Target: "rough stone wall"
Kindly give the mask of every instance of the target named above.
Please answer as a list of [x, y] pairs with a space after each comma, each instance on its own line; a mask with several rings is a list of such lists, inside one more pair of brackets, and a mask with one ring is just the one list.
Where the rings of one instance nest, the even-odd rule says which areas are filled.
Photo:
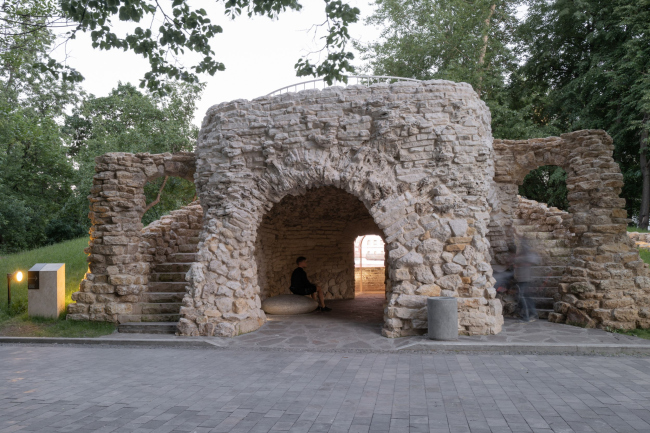
[[143, 228], [142, 235], [141, 252], [145, 255], [144, 259], [151, 263], [168, 263], [174, 261], [174, 255], [180, 253], [195, 253], [199, 239], [198, 235], [202, 227], [203, 210], [197, 200], [180, 209], [171, 212]]
[[334, 187], [325, 187], [312, 190], [301, 196], [287, 196], [262, 218], [255, 249], [261, 299], [271, 296], [289, 293], [291, 272], [297, 267], [295, 261], [298, 256], [308, 257], [308, 266], [307, 271], [310, 281], [321, 286], [327, 299], [352, 299], [354, 295], [354, 240], [358, 233], [369, 234], [382, 234], [368, 213], [362, 202], [352, 195]]
[[141, 219], [146, 206], [144, 188], [147, 182], [163, 176], [174, 176], [192, 180], [195, 168], [195, 158], [193, 153], [162, 154], [153, 155], [147, 154], [109, 153], [96, 158], [96, 170], [89, 198], [91, 204], [89, 216], [91, 223], [89, 247], [85, 251], [88, 255], [89, 271], [80, 285], [80, 290], [71, 296], [76, 303], [68, 305], [68, 319], [118, 322], [120, 315], [134, 314], [134, 308], [140, 300], [140, 294], [146, 290], [150, 268], [150, 255], [142, 249], [143, 236]]
[[[618, 328], [650, 327], [650, 282], [648, 266], [644, 264], [626, 233], [627, 218], [623, 199], [619, 197], [624, 181], [617, 163], [612, 158], [613, 149], [612, 140], [604, 131], [589, 130], [564, 134], [560, 137], [517, 141], [505, 140], [494, 140], [495, 159], [494, 194], [489, 197], [493, 205], [491, 230], [497, 231], [506, 245], [514, 240], [511, 214], [517, 203], [516, 186], [520, 185], [528, 172], [542, 165], [558, 165], [567, 172], [569, 210], [572, 220], [571, 232], [576, 235], [571, 243], [572, 256], [559, 284], [562, 299], [554, 305], [555, 312], [549, 316], [549, 320], [589, 327]], [[498, 262], [501, 251], [493, 248], [494, 261]], [[495, 247], [498, 239], [493, 239]]]
[[650, 233], [628, 232], [628, 236], [634, 243], [637, 248], [644, 249], [650, 249]]
[[[541, 262], [538, 266], [534, 266], [531, 272], [533, 276], [527, 294], [535, 299], [540, 316], [547, 316], [546, 307], [552, 307], [553, 302], [560, 300], [559, 285], [571, 258], [571, 250], [570, 245], [574, 236], [571, 232], [572, 221], [571, 214], [554, 207], [549, 208], [546, 204], [518, 197], [518, 205], [514, 214], [513, 227], [515, 235], [515, 244], [517, 239], [526, 239], [529, 243], [540, 255]], [[497, 295], [503, 302], [504, 315], [516, 315], [518, 304], [518, 294], [514, 288], [505, 293]], [[491, 243], [493, 238], [489, 235]]]
[[489, 218], [488, 194], [493, 178], [492, 142], [489, 111], [469, 85], [440, 81], [401, 83], [312, 90], [249, 101], [239, 100], [212, 107], [205, 117], [198, 140], [196, 186], [206, 216], [197, 260], [188, 274], [190, 292], [185, 296], [179, 328], [180, 334], [232, 336], [259, 328], [266, 318], [260, 308], [261, 291], [256, 247], [264, 215], [288, 195], [309, 195], [314, 188], [329, 186], [344, 190], [359, 199], [382, 232], [387, 244], [389, 274], [383, 335], [394, 337], [426, 332], [426, 297], [442, 295], [458, 297], [460, 333], [467, 334], [499, 333], [502, 324], [501, 303], [495, 298], [486, 229]]
[[[363, 274], [360, 268], [355, 268], [355, 290], [357, 293], [364, 292], [385, 292], [385, 267], [363, 267]], [[361, 291], [361, 279], [363, 276], [363, 291]]]

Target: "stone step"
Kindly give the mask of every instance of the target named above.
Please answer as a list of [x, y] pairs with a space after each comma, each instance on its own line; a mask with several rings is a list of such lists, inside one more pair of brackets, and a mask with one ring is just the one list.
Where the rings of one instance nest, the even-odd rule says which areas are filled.
[[180, 245], [179, 244], [178, 249], [180, 253], [197, 253], [198, 251], [198, 245], [196, 244], [187, 244], [185, 245]]
[[123, 333], [135, 333], [158, 334], [175, 334], [177, 327], [177, 322], [127, 322], [118, 325], [118, 332]]
[[175, 263], [170, 262], [166, 263], [161, 263], [154, 265], [153, 270], [154, 273], [161, 272], [161, 273], [166, 272], [180, 272], [184, 273], [188, 272], [191, 266], [191, 263]]
[[180, 314], [178, 313], [175, 314], [168, 313], [164, 314], [141, 314], [141, 322], [178, 322], [180, 319]]
[[571, 255], [570, 253], [562, 256], [546, 256], [542, 259], [545, 265], [552, 266], [558, 266], [565, 267], [570, 264], [571, 259]]
[[553, 311], [551, 308], [551, 310], [545, 309], [537, 309], [537, 311], [539, 319], [548, 319], [550, 313], [554, 312]]
[[192, 263], [196, 262], [196, 253], [176, 253], [168, 256], [170, 262], [179, 263]]
[[148, 286], [147, 292], [186, 292], [186, 287], [190, 284], [186, 282], [149, 282], [147, 288]]
[[149, 277], [149, 282], [185, 282], [186, 272], [153, 272]]
[[544, 286], [542, 287], [531, 287], [527, 288], [527, 292], [530, 296], [534, 297], [545, 298], [550, 298], [552, 299], [555, 294], [558, 293], [558, 287], [552, 287]]
[[182, 302], [185, 292], [146, 292], [141, 294], [141, 298], [143, 303], [178, 303]]
[[532, 276], [530, 281], [531, 285], [538, 286], [549, 286], [557, 287], [561, 281], [563, 277], [561, 276]]
[[536, 309], [540, 309], [553, 310], [553, 306], [554, 302], [553, 298], [549, 298], [531, 297], [535, 304]]
[[142, 315], [154, 314], [178, 314], [183, 303], [141, 303], [140, 305]]

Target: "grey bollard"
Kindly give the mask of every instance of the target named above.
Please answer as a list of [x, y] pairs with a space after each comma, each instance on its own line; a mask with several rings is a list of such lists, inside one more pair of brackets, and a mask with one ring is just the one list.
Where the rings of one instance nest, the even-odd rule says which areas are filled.
[[429, 339], [446, 341], [458, 339], [458, 305], [455, 297], [429, 297], [427, 300], [428, 326], [428, 335]]

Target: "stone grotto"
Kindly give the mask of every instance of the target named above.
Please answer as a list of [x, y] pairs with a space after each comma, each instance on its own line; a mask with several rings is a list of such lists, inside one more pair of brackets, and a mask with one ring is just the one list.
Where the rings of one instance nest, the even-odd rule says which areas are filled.
[[[516, 295], [496, 293], [493, 274], [521, 236], [537, 246], [544, 260], [536, 269], [535, 297], [540, 313], [551, 321], [588, 327], [621, 328], [650, 327], [650, 273], [626, 233], [627, 217], [620, 194], [624, 179], [612, 155], [612, 140], [604, 131], [584, 130], [549, 138], [514, 141], [492, 139], [490, 111], [468, 84], [436, 80], [336, 87], [222, 103], [211, 107], [205, 116], [194, 153], [152, 154], [108, 153], [96, 159], [96, 171], [90, 196], [92, 225], [88, 249], [89, 270], [68, 308], [68, 319], [126, 323], [165, 322], [181, 336], [235, 336], [258, 329], [267, 320], [260, 304], [265, 298], [288, 293], [288, 280], [297, 255], [310, 257], [309, 275], [323, 287], [327, 299], [349, 299], [355, 296], [353, 240], [359, 235], [379, 234], [386, 243], [386, 297], [382, 335], [398, 337], [425, 333], [427, 327], [426, 298], [432, 296], [457, 297], [461, 335], [499, 334], [505, 315], [516, 314]], [[178, 176], [195, 182], [198, 200], [143, 228], [141, 221], [145, 207], [144, 184], [161, 176]], [[542, 165], [560, 165], [567, 173], [569, 212], [517, 197], [518, 187], [528, 172]]]

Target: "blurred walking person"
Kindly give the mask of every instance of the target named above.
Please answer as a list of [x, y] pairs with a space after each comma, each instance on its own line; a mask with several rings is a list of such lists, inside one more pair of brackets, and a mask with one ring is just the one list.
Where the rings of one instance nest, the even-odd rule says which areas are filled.
[[541, 258], [531, 245], [529, 241], [521, 237], [514, 262], [515, 266], [515, 276], [519, 289], [519, 304], [522, 321], [527, 322], [535, 321], [538, 317], [535, 305], [535, 301], [530, 295], [530, 287], [533, 276], [532, 267], [541, 264]]

